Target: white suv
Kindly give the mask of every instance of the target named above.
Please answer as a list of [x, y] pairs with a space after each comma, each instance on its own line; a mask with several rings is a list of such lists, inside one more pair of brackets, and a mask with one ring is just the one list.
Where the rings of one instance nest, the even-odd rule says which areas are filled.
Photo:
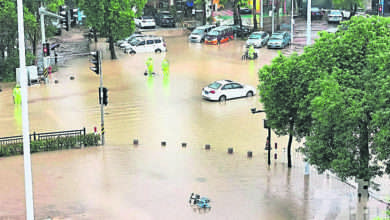
[[135, 23], [136, 26], [140, 28], [145, 28], [149, 27], [151, 28], [155, 28], [156, 24], [154, 18], [151, 16], [142, 16], [138, 18], [136, 18], [134, 19]]
[[149, 37], [145, 37], [134, 40], [130, 42], [130, 46], [126, 48], [125, 48], [124, 52], [126, 53], [133, 54], [147, 52], [153, 52], [157, 53], [166, 52], [167, 50], [165, 42], [163, 38], [162, 37], [152, 36], [147, 36]]

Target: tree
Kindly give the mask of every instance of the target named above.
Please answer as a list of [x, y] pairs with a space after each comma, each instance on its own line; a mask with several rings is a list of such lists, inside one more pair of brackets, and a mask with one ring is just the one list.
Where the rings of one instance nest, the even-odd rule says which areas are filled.
[[295, 53], [290, 57], [285, 57], [280, 53], [272, 62], [272, 65], [266, 66], [259, 70], [259, 77], [260, 83], [259, 87], [261, 102], [263, 103], [264, 109], [267, 115], [268, 123], [277, 135], [289, 135], [289, 139], [287, 149], [288, 167], [292, 168], [291, 153], [291, 147], [293, 136], [299, 141], [308, 134], [312, 115], [300, 113], [307, 111], [307, 106], [301, 104], [309, 92], [309, 86], [311, 81], [315, 79], [315, 77], [310, 70], [309, 63], [305, 62], [305, 56], [299, 56]]
[[[390, 49], [388, 43], [390, 39], [390, 18], [376, 17], [355, 17], [343, 24], [335, 34], [321, 32], [320, 37], [312, 46], [305, 48], [305, 52], [299, 56], [294, 55], [290, 58], [278, 57], [273, 61], [272, 66], [263, 68], [259, 74], [261, 80], [265, 80], [259, 86], [262, 101], [273, 129], [282, 134], [281, 124], [287, 127], [286, 116], [296, 108], [298, 121], [294, 121], [294, 135], [305, 134], [305, 146], [302, 150], [310, 164], [315, 165], [320, 172], [330, 170], [343, 179], [351, 178], [370, 180], [385, 173], [390, 174], [390, 150], [388, 146], [390, 139], [390, 123], [386, 119], [390, 117], [390, 79], [389, 75], [390, 63], [388, 56]], [[275, 110], [279, 105], [283, 105], [280, 109]], [[282, 93], [278, 97], [277, 92]], [[285, 106], [283, 102], [288, 102]]]
[[111, 59], [116, 59], [115, 49], [114, 44], [115, 41], [123, 38], [128, 36], [135, 31], [135, 27], [134, 18], [141, 15], [144, 7], [146, 3], [146, 0], [104, 0], [100, 1], [90, 0], [80, 0], [79, 3], [80, 7], [84, 10], [87, 16], [87, 24], [90, 24], [96, 31], [100, 32], [101, 36], [108, 38]]
[[194, 2], [196, 5], [200, 5], [202, 7], [203, 13], [202, 18], [203, 16], [202, 20], [202, 24], [205, 25], [206, 23], [207, 18], [206, 17], [206, 0], [197, 0]]
[[253, 7], [252, 12], [253, 16], [254, 30], [254, 31], [257, 30], [258, 26], [257, 28], [257, 15], [256, 10], [257, 12], [256, 3], [257, 0], [253, 0]]

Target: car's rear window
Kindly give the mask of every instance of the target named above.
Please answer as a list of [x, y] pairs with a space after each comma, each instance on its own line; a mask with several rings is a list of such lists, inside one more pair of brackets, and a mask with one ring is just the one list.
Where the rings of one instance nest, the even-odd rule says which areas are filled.
[[221, 85], [220, 83], [216, 82], [215, 82], [211, 84], [207, 87], [214, 89], [218, 89]]

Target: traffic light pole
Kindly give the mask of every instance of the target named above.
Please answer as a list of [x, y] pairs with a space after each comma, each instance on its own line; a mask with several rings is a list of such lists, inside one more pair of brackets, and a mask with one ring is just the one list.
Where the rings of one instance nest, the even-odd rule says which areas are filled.
[[[47, 11], [41, 6], [39, 9], [41, 25], [42, 44], [46, 43], [45, 30], [45, 26], [44, 17], [45, 15], [54, 17], [58, 18], [62, 18], [63, 17], [58, 15]], [[49, 66], [49, 62], [48, 60], [45, 56], [45, 54], [42, 55], [43, 65], [44, 69], [45, 69]], [[46, 84], [47, 82], [47, 78], [45, 78]], [[50, 50], [50, 46], [48, 49]]]
[[99, 52], [99, 67], [100, 83], [100, 87], [99, 91], [100, 95], [100, 100], [101, 116], [101, 136], [102, 144], [104, 147], [105, 141], [105, 137], [104, 120], [104, 111], [103, 94], [103, 77], [101, 65], [102, 55], [101, 51], [97, 51], [98, 54]]

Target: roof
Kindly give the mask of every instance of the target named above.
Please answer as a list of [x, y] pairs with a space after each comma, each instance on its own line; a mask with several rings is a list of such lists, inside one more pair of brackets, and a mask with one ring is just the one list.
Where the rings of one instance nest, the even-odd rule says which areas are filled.
[[215, 25], [202, 25], [204, 26], [199, 26], [194, 29], [204, 29], [212, 27], [215, 27]]
[[221, 84], [225, 84], [234, 82], [231, 80], [218, 80], [214, 82], [216, 82], [220, 83]]

